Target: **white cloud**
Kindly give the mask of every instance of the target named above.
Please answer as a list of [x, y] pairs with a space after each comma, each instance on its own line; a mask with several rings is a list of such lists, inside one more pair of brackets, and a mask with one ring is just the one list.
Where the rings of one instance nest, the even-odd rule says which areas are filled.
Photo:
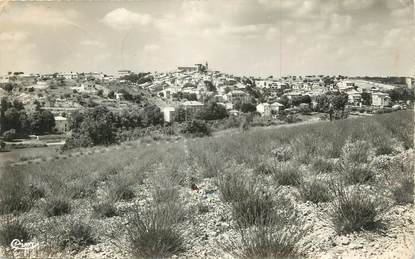
[[399, 48], [401, 40], [401, 39], [406, 38], [404, 34], [405, 32], [405, 30], [401, 28], [393, 28], [388, 31], [385, 34], [382, 45], [383, 48]]
[[391, 11], [391, 16], [394, 18], [412, 18], [413, 8], [414, 7], [407, 7], [395, 9]]
[[352, 21], [352, 17], [349, 15], [341, 15], [334, 13], [330, 18], [330, 25], [329, 29], [331, 33], [336, 34], [341, 34], [346, 32], [350, 30]]
[[124, 8], [118, 8], [106, 14], [104, 18], [101, 21], [111, 28], [118, 30], [127, 30], [137, 25], [141, 26], [145, 26], [150, 24], [152, 20], [151, 16], [147, 14], [139, 14], [128, 10]]
[[412, 7], [413, 9], [413, 0], [384, 0], [386, 4], [386, 6], [390, 9], [394, 9], [406, 7]]
[[51, 8], [46, 8], [42, 6], [31, 6], [25, 8], [15, 16], [9, 17], [5, 16], [1, 17], [13, 23], [20, 24], [26, 24], [44, 26], [51, 26], [55, 27], [71, 25], [77, 25], [72, 21], [78, 17], [78, 12], [74, 10], [70, 9], [66, 10], [65, 11]]
[[380, 24], [377, 22], [370, 22], [372, 23], [363, 24], [358, 28], [358, 32], [362, 34], [368, 36], [366, 35], [378, 34], [380, 30]]
[[21, 42], [26, 40], [27, 39], [27, 35], [25, 33], [21, 32], [4, 32], [0, 33], [0, 41], [11, 42]]
[[101, 41], [91, 40], [84, 40], [80, 42], [80, 45], [90, 47], [95, 47], [100, 48], [104, 47], [104, 43], [100, 42]]
[[144, 52], [152, 52], [156, 51], [160, 49], [160, 46], [155, 44], [148, 44], [144, 46]]
[[375, 2], [375, 0], [344, 0], [342, 4], [344, 8], [351, 10], [359, 10], [368, 8], [372, 6]]

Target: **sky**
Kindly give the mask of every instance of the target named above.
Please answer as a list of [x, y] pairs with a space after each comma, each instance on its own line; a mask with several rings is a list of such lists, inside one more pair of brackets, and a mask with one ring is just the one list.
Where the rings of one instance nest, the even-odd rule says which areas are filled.
[[130, 69], [136, 72], [171, 71], [178, 66], [187, 66], [208, 61], [210, 69], [237, 75], [255, 76], [308, 75], [320, 74], [335, 75], [407, 76], [415, 74], [414, 15], [414, 5], [412, 0], [199, 0], [180, 0], [162, 1], [141, 0], [112, 2], [107, 1], [91, 2], [84, 1], [64, 2], [0, 2], [0, 75], [12, 71], [22, 71], [26, 73], [77, 72], [101, 72], [112, 74], [121, 69]]

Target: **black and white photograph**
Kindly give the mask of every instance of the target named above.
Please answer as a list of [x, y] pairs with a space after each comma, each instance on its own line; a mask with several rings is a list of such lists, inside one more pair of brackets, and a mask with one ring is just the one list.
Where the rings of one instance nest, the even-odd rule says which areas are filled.
[[0, 0], [0, 258], [308, 258], [396, 258], [415, 259], [414, 184], [415, 18], [413, 0], [112, 0], [22, 1]]

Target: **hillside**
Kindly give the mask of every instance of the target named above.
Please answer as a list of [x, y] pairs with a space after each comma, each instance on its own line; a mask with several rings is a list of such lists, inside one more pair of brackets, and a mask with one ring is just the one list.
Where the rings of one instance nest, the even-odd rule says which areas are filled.
[[[19, 238], [41, 245], [32, 256], [42, 257], [46, 255], [111, 258], [138, 256], [147, 257], [211, 257], [238, 256], [251, 257], [299, 256], [331, 258], [379, 258], [411, 253], [411, 242], [414, 232], [413, 215], [413, 109], [369, 117], [282, 128], [256, 128], [244, 133], [211, 137], [164, 141], [147, 140], [103, 149], [83, 149], [76, 154], [33, 164], [2, 168], [0, 183], [0, 222], [3, 226], [0, 230], [0, 255], [7, 255], [7, 237]], [[12, 212], [18, 215], [14, 221], [8, 221]], [[15, 231], [5, 231], [5, 226], [14, 226]]]

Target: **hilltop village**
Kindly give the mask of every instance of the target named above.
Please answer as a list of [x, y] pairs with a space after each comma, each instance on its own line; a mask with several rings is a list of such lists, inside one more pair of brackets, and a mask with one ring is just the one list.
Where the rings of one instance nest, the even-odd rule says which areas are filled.
[[[355, 77], [314, 75], [308, 76], [287, 76], [276, 78], [270, 76], [266, 78], [236, 76], [212, 70], [207, 63], [190, 66], [180, 66], [174, 71], [168, 72], [138, 73], [128, 70], [120, 70], [115, 76], [96, 72], [80, 73], [26, 74], [22, 72], [10, 72], [0, 78], [0, 96], [2, 100], [2, 111], [1, 132], [5, 140], [43, 134], [53, 134], [70, 135], [75, 129], [76, 124], [71, 116], [102, 106], [107, 110], [119, 115], [117, 129], [146, 128], [148, 133], [157, 125], [164, 127], [195, 120], [204, 121], [219, 128], [238, 127], [245, 122], [261, 126], [279, 123], [290, 123], [310, 119], [340, 119], [352, 115], [364, 116], [376, 113], [383, 113], [410, 107], [414, 98], [413, 91], [414, 78], [400, 77]], [[45, 121], [48, 117], [51, 125], [43, 130], [35, 130], [30, 126], [23, 130], [24, 124], [36, 124], [36, 117]], [[28, 118], [28, 122], [21, 121], [21, 117]], [[217, 121], [225, 121], [222, 125]], [[137, 113], [134, 118], [133, 111]]]

